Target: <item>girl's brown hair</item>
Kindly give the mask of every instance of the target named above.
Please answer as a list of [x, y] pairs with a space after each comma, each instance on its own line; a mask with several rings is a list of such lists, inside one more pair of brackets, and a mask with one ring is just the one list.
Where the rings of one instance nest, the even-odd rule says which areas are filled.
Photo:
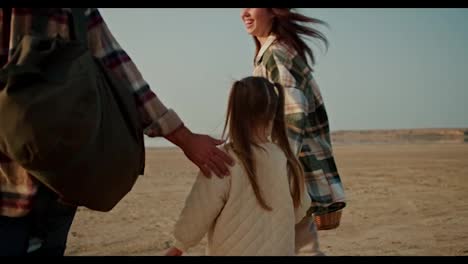
[[[281, 41], [293, 49], [307, 62], [307, 54], [311, 61], [311, 65], [315, 65], [315, 57], [313, 52], [301, 37], [302, 36], [311, 37], [320, 40], [324, 43], [326, 48], [328, 48], [328, 41], [324, 34], [314, 28], [303, 25], [305, 23], [328, 26], [328, 24], [324, 21], [306, 16], [292, 11], [292, 8], [268, 8], [273, 15], [273, 19], [271, 31], [277, 38], [278, 41]], [[253, 38], [256, 46], [256, 50], [255, 54], [257, 55], [261, 47], [260, 43], [256, 37]]]
[[291, 149], [288, 140], [286, 132], [284, 112], [284, 103], [285, 99], [283, 87], [279, 84], [273, 84], [263, 77], [247, 77], [234, 83], [231, 90], [228, 102], [226, 120], [223, 133], [223, 139], [227, 131], [226, 139], [230, 141], [230, 146], [238, 157], [247, 173], [250, 182], [256, 197], [261, 207], [267, 210], [273, 210], [262, 197], [261, 191], [256, 178], [256, 164], [253, 158], [252, 147], [261, 147], [253, 139], [253, 133], [259, 128], [266, 128], [269, 124], [273, 123], [272, 136], [271, 134], [272, 141], [278, 145], [283, 151], [287, 159], [287, 163], [288, 173], [294, 206], [296, 209], [300, 204], [302, 195], [304, 191], [304, 176], [302, 168], [298, 160]]

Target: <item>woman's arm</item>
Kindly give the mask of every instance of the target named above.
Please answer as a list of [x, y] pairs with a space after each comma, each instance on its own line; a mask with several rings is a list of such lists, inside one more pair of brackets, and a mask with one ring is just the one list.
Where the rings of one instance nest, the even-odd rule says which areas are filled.
[[279, 51], [270, 51], [273, 53], [269, 56], [264, 56], [268, 59], [263, 63], [266, 70], [266, 78], [272, 82], [281, 84], [285, 90], [285, 118], [287, 129], [288, 137], [292, 151], [297, 155], [299, 154], [302, 144], [305, 132], [309, 103], [303, 91], [297, 88], [296, 81], [290, 70], [286, 65], [284, 55], [280, 54], [275, 54]]

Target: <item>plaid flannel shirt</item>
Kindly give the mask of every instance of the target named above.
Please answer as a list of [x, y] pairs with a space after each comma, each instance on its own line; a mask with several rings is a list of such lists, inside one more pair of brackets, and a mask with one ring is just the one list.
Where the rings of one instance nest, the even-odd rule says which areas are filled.
[[290, 48], [285, 44], [277, 41], [275, 35], [270, 35], [259, 51], [255, 61], [254, 75], [264, 77], [285, 87], [285, 115], [287, 126], [288, 137], [292, 150], [297, 154], [304, 169], [308, 191], [312, 201], [312, 206], [317, 209], [324, 208], [339, 202], [344, 206], [345, 198], [343, 186], [334, 160], [330, 137], [328, 117], [319, 88], [312, 75], [312, 70], [296, 51]]
[[[165, 136], [183, 124], [175, 112], [164, 105], [152, 91], [132, 61], [115, 39], [97, 9], [89, 8], [85, 13], [88, 18], [88, 46], [93, 55], [104, 62], [107, 67], [112, 70], [121, 81], [126, 83], [133, 93], [138, 107], [143, 127], [151, 131], [150, 136]], [[11, 161], [0, 153], [0, 215], [12, 217], [18, 217], [26, 215], [30, 210], [32, 200], [37, 189], [37, 184], [27, 172], [17, 164]], [[0, 8], [0, 66], [5, 64], [23, 35], [30, 33], [33, 9], [27, 8], [14, 8], [10, 9]], [[60, 36], [65, 39], [70, 39], [69, 21], [71, 17], [71, 8], [55, 8], [49, 10], [49, 21], [47, 30], [49, 37]]]

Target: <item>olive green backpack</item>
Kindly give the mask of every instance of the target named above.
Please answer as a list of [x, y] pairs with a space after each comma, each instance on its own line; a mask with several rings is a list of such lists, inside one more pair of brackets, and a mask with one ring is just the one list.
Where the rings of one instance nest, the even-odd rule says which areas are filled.
[[0, 151], [23, 167], [34, 177], [60, 195], [64, 201], [99, 211], [109, 211], [130, 191], [139, 175], [143, 174], [145, 158], [145, 153], [142, 127], [140, 123], [136, 104], [130, 88], [120, 81], [98, 60], [92, 56], [87, 45], [87, 22], [84, 10], [72, 8], [73, 26], [75, 38], [66, 42], [59, 37], [49, 38], [45, 35], [48, 18], [46, 14], [33, 15], [33, 32], [29, 35], [25, 35], [16, 47], [11, 59], [0, 71]]

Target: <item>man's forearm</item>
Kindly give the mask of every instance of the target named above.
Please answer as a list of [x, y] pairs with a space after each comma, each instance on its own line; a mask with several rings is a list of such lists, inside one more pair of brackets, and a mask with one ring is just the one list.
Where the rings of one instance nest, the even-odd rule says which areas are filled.
[[191, 131], [183, 124], [180, 125], [180, 126], [173, 131], [164, 137], [168, 140], [182, 149], [184, 149], [185, 144], [187, 143], [187, 139], [191, 137], [193, 135]]

